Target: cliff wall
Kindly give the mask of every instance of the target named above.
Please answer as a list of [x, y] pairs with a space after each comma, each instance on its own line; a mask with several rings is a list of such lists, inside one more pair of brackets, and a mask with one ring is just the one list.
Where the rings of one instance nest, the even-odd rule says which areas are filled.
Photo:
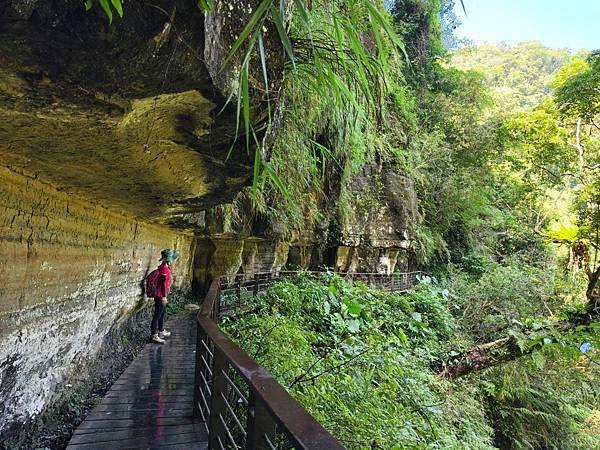
[[170, 247], [180, 251], [181, 257], [174, 267], [174, 285], [176, 289], [189, 289], [191, 273], [192, 236], [162, 226], [149, 224], [127, 215], [114, 212], [83, 199], [59, 191], [53, 186], [38, 179], [3, 167], [0, 171], [0, 276], [2, 282], [0, 289], [0, 430], [14, 421], [23, 421], [40, 412], [66, 384], [85, 377], [88, 364], [95, 356], [108, 332], [136, 310], [145, 306], [141, 284], [146, 274], [156, 266], [161, 248]]

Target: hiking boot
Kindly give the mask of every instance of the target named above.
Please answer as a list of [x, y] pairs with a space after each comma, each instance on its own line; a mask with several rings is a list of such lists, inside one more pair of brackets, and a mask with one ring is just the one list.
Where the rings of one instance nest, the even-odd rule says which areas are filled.
[[151, 336], [151, 341], [155, 343], [164, 344], [165, 342], [165, 340], [160, 337], [159, 334], [155, 334]]
[[165, 330], [158, 332], [158, 336], [161, 338], [166, 338], [171, 336], [171, 332]]

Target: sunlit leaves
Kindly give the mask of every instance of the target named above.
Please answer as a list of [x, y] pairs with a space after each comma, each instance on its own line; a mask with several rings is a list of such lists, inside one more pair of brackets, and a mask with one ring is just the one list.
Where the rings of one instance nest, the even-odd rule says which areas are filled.
[[206, 12], [211, 11], [214, 7], [214, 0], [198, 0], [198, 7], [202, 10]]
[[600, 114], [600, 56], [591, 54], [585, 62], [580, 59], [575, 58], [572, 63], [561, 72], [555, 82], [556, 90], [556, 101], [560, 111], [563, 116], [574, 118], [580, 117], [587, 122], [593, 122], [595, 117]]
[[[113, 18], [113, 10], [122, 18], [124, 13], [123, 11], [122, 0], [97, 0], [101, 8], [105, 14], [110, 24], [112, 24]], [[94, 0], [84, 0], [83, 2], [85, 10], [88, 11], [92, 9]]]

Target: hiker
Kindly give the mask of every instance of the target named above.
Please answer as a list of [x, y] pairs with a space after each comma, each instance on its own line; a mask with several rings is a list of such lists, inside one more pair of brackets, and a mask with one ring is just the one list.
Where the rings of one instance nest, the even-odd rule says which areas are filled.
[[160, 266], [148, 276], [147, 283], [147, 295], [154, 298], [154, 313], [151, 324], [151, 341], [156, 343], [165, 344], [165, 339], [172, 334], [164, 329], [164, 324], [169, 291], [172, 280], [172, 276], [170, 268], [171, 263], [179, 257], [178, 253], [170, 249], [165, 249], [161, 251]]

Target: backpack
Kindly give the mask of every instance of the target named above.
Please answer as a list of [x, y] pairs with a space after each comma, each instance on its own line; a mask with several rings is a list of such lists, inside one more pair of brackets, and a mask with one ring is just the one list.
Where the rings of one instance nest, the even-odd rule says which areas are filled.
[[146, 287], [145, 289], [147, 297], [155, 297], [158, 289], [158, 282], [160, 275], [159, 269], [154, 269], [146, 278]]

